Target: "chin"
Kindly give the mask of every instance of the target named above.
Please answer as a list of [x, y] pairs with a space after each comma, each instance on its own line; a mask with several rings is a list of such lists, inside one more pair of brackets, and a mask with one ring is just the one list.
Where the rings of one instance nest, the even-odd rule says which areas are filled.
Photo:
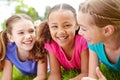
[[87, 41], [92, 45], [96, 44], [95, 43], [91, 41]]

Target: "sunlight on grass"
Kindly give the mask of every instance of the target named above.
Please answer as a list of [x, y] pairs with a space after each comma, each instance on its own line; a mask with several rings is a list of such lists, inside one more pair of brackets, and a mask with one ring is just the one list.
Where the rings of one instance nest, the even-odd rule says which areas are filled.
[[[32, 79], [35, 77], [31, 76], [22, 75], [19, 70], [15, 67], [14, 66], [13, 73], [13, 80], [34, 80]], [[0, 76], [1, 78], [1, 74], [0, 72]]]
[[[120, 80], [120, 71], [113, 71], [106, 68], [108, 67], [104, 66], [106, 65], [100, 64], [100, 68], [103, 74], [106, 76], [107, 80]], [[74, 77], [78, 75], [80, 72], [76, 70], [66, 70], [62, 68], [62, 80], [69, 80], [69, 79]], [[34, 76], [30, 76], [22, 75], [16, 67], [14, 67], [13, 76], [13, 80], [33, 80]], [[1, 78], [1, 74], [0, 72], [0, 76]], [[49, 77], [49, 72], [48, 75]]]

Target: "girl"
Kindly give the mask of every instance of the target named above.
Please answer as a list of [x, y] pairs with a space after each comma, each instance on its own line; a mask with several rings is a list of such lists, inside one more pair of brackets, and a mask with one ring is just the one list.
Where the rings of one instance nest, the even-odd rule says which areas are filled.
[[97, 77], [95, 71], [96, 68], [99, 64], [99, 60], [104, 64], [110, 69], [118, 71], [120, 71], [120, 37], [120, 0], [87, 0], [80, 8], [78, 15], [78, 23], [80, 26], [80, 34], [81, 34], [87, 39], [89, 48], [90, 48], [89, 73], [89, 77], [95, 78], [96, 79]]
[[24, 14], [14, 14], [16, 15], [12, 15], [6, 22], [6, 30], [0, 32], [0, 47], [1, 45], [0, 52], [0, 69], [3, 69], [2, 73], [2, 77], [1, 80], [12, 80], [13, 65], [15, 65], [21, 72], [22, 73], [26, 75], [37, 75], [35, 79], [33, 80], [45, 80], [46, 78], [46, 52], [42, 46], [37, 43], [36, 39], [36, 35], [34, 25], [32, 19], [28, 16]]
[[67, 4], [58, 4], [60, 5], [56, 5], [52, 8], [51, 9], [48, 15], [48, 20], [45, 22], [44, 22], [39, 26], [38, 31], [39, 33], [38, 34], [40, 41], [46, 42], [45, 44], [45, 48], [47, 49], [49, 53], [50, 69], [50, 75], [48, 79], [49, 80], [61, 80], [61, 66], [65, 68], [66, 69], [76, 69], [81, 70], [81, 74], [70, 80], [80, 80], [82, 76], [87, 76], [88, 70], [88, 49], [86, 41], [81, 35], [78, 35], [78, 28], [79, 28], [77, 24], [76, 15], [75, 9], [71, 6]]

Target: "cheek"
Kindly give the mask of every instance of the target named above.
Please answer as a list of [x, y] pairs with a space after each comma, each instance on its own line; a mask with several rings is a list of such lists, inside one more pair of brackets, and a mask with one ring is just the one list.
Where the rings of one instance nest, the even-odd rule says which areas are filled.
[[50, 34], [52, 38], [53, 38], [53, 37], [55, 34], [55, 32], [51, 30], [50, 29]]

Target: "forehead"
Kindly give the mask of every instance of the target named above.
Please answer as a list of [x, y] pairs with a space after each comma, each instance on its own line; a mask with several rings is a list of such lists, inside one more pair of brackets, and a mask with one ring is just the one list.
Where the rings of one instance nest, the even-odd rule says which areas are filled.
[[95, 25], [95, 23], [94, 19], [90, 14], [86, 13], [78, 12], [78, 14], [77, 19], [79, 24], [90, 25]]
[[13, 27], [12, 28], [16, 30], [20, 30], [30, 28], [34, 28], [34, 23], [33, 25], [32, 21], [24, 19], [20, 19], [22, 20], [19, 20], [13, 23], [12, 25]]
[[59, 10], [57, 11], [51, 12], [51, 14], [50, 14], [48, 19], [51, 23], [51, 21], [62, 20], [62, 21], [67, 20], [73, 20], [71, 21], [75, 20], [74, 12], [73, 14], [71, 11], [67, 10]]

